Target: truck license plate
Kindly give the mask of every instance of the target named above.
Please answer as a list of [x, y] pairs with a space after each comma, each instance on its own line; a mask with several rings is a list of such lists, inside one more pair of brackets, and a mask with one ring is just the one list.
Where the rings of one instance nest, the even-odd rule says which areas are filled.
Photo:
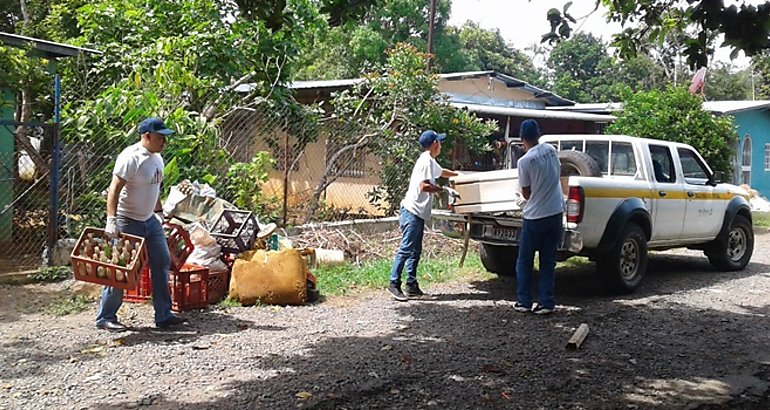
[[509, 228], [493, 227], [491, 231], [491, 237], [495, 239], [506, 240], [517, 240], [518, 236], [518, 229], [514, 228]]

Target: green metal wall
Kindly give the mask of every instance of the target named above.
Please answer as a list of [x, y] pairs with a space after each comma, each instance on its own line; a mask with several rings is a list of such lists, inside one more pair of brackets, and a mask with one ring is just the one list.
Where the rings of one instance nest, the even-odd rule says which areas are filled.
[[[13, 164], [14, 140], [9, 128], [5, 126], [0, 126], [0, 212], [13, 201], [13, 176], [12, 174]], [[14, 119], [14, 94], [4, 90], [0, 90], [0, 96], [3, 100], [0, 104], [0, 119], [10, 121]], [[0, 243], [9, 242], [12, 240], [12, 224], [13, 210], [10, 209], [0, 215]]]

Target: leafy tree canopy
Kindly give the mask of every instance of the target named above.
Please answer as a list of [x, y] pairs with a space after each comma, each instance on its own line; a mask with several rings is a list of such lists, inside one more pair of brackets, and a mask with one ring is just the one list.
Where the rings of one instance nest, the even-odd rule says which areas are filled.
[[[608, 21], [618, 22], [625, 28], [622, 32], [614, 35], [613, 46], [618, 47], [621, 57], [635, 55], [642, 44], [662, 43], [670, 32], [685, 32], [688, 27], [694, 27], [695, 31], [685, 39], [683, 53], [687, 58], [687, 63], [694, 68], [707, 66], [709, 57], [713, 55], [712, 41], [715, 34], [724, 34], [724, 46], [733, 47], [732, 58], [741, 50], [749, 56], [757, 54], [770, 47], [770, 2], [756, 6], [744, 3], [725, 7], [723, 0], [688, 0], [684, 1], [666, 0], [595, 0], [596, 8], [603, 4], [608, 10], [607, 17]], [[543, 36], [543, 41], [556, 41], [570, 37], [572, 33], [572, 26], [577, 20], [568, 12], [572, 2], [567, 2], [561, 10], [555, 8], [548, 11], [547, 16], [551, 25], [551, 30]]]
[[737, 141], [737, 137], [731, 117], [716, 117], [702, 109], [702, 99], [698, 96], [690, 94], [686, 87], [670, 87], [665, 90], [653, 90], [634, 94], [625, 101], [624, 109], [615, 122], [608, 127], [607, 132], [613, 134], [623, 134], [656, 139], [686, 143], [697, 149], [714, 171], [723, 171], [725, 175], [731, 175], [733, 150]]

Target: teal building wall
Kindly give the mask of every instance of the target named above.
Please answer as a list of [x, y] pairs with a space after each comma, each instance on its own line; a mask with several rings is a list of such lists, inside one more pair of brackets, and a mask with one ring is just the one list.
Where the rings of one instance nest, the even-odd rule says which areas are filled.
[[[5, 126], [0, 126], [0, 212], [13, 201], [13, 173], [14, 144], [13, 135], [11, 129]], [[15, 100], [13, 94], [5, 90], [0, 90], [0, 119], [10, 121], [14, 119], [14, 108]], [[13, 210], [9, 209], [0, 215], [0, 244], [12, 241], [12, 227]]]
[[[739, 138], [736, 169], [734, 175], [738, 177], [734, 181], [738, 184], [747, 183], [759, 192], [761, 196], [770, 197], [770, 162], [766, 165], [766, 155], [770, 155], [770, 110], [763, 109], [734, 113], [734, 120]], [[745, 181], [742, 169], [743, 165], [749, 165], [743, 163], [743, 153], [747, 143], [751, 145], [750, 156], [751, 160], [749, 180]]]

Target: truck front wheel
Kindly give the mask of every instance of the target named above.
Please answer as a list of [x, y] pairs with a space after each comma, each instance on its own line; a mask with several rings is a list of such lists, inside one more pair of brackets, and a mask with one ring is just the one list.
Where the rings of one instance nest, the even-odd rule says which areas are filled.
[[479, 246], [479, 254], [482, 264], [487, 271], [503, 276], [515, 276], [516, 272], [516, 262], [518, 255], [518, 247], [512, 246], [502, 246], [480, 243]]
[[734, 271], [744, 269], [752, 256], [754, 243], [754, 237], [751, 224], [747, 218], [741, 215], [736, 215], [731, 223], [730, 228], [724, 238], [717, 238], [712, 245], [707, 248], [705, 252], [711, 264], [718, 269], [725, 271]]
[[623, 230], [621, 237], [608, 252], [597, 257], [596, 267], [603, 280], [603, 284], [612, 292], [625, 293], [631, 293], [638, 287], [646, 271], [648, 258], [646, 237], [641, 228], [635, 224], [628, 224]]

